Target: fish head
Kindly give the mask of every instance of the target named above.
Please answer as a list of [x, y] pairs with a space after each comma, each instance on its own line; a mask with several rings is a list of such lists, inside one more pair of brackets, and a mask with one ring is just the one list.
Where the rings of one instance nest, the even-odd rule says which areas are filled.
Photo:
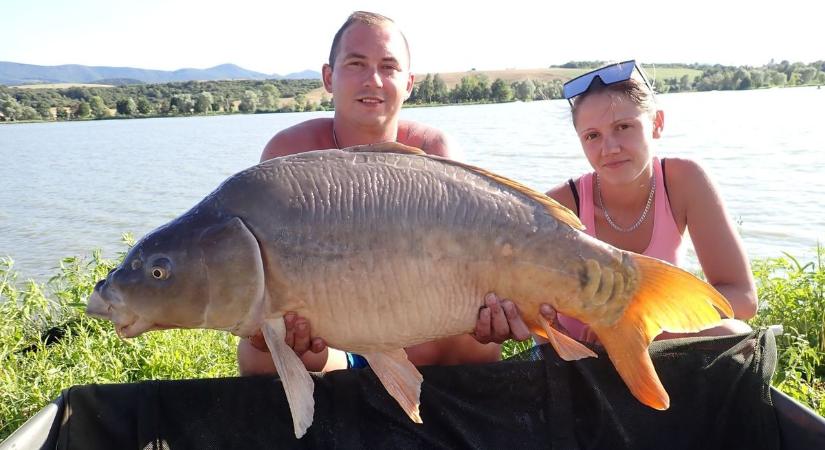
[[109, 272], [106, 279], [99, 281], [88, 301], [86, 312], [92, 316], [112, 320], [119, 336], [125, 338], [134, 337], [151, 330], [174, 328], [208, 328], [229, 330], [235, 332], [240, 328], [249, 328], [250, 315], [263, 301], [264, 274], [258, 242], [240, 218], [230, 218], [203, 220], [178, 219], [150, 233], [132, 248], [119, 266]]

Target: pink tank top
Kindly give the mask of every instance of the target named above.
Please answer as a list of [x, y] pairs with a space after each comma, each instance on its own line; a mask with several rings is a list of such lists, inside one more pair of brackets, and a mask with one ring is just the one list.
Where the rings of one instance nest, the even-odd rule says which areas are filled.
[[[682, 243], [682, 236], [675, 222], [665, 187], [662, 165], [658, 158], [654, 157], [652, 162], [655, 175], [655, 188], [653, 212], [654, 227], [649, 244], [642, 254], [663, 260], [678, 266], [684, 257], [685, 249]], [[586, 228], [585, 232], [591, 236], [596, 237], [595, 222], [595, 209], [592, 185], [593, 173], [589, 173], [580, 177], [578, 185], [579, 203], [579, 217]], [[567, 329], [571, 336], [577, 339], [582, 339], [584, 325], [575, 319], [559, 314], [559, 321]]]

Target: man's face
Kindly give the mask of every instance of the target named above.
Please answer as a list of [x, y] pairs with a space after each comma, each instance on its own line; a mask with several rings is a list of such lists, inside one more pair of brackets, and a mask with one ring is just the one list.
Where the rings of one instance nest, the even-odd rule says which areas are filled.
[[334, 62], [334, 69], [326, 64], [323, 69], [323, 78], [326, 90], [334, 95], [336, 119], [362, 126], [373, 127], [384, 127], [391, 126], [395, 123], [402, 104], [410, 94], [413, 86], [413, 76], [409, 71], [409, 59], [404, 40], [397, 28], [391, 24], [370, 26], [360, 23], [355, 23], [346, 29], [341, 39], [339, 49]]

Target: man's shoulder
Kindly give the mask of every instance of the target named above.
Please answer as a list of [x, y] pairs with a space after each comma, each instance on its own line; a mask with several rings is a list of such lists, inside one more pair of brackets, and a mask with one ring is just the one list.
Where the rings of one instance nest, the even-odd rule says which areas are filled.
[[329, 147], [329, 145], [324, 145], [323, 138], [327, 134], [323, 133], [331, 126], [332, 118], [319, 118], [305, 121], [289, 127], [280, 131], [272, 137], [265, 147], [261, 157], [261, 161], [273, 158], [307, 151], [323, 149]]
[[451, 142], [446, 133], [439, 129], [429, 125], [413, 121], [405, 120], [401, 120], [398, 124], [398, 132], [397, 141], [403, 144], [419, 148], [428, 154], [441, 156], [455, 158], [458, 151], [455, 144]]

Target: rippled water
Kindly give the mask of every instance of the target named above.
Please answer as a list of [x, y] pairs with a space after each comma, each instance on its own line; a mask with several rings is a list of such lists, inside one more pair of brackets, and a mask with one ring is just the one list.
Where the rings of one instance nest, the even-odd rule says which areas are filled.
[[[52, 273], [62, 257], [86, 255], [100, 247], [106, 257], [124, 249], [119, 236], [126, 231], [138, 237], [187, 210], [228, 176], [256, 162], [265, 143], [276, 131], [310, 118], [332, 115], [327, 112], [32, 124], [0, 126], [0, 255], [11, 255], [22, 277], [42, 281]], [[750, 257], [780, 256], [783, 250], [807, 258], [825, 235], [825, 128], [822, 124], [825, 90], [806, 88], [751, 91], [674, 94], [659, 96], [666, 112], [665, 132], [657, 151], [661, 156], [684, 156], [700, 160], [718, 185], [732, 217], [738, 222]], [[565, 100], [524, 103], [404, 109], [403, 117], [432, 124], [448, 132], [462, 146], [464, 160], [501, 173], [542, 191], [589, 168], [574, 134]]]

